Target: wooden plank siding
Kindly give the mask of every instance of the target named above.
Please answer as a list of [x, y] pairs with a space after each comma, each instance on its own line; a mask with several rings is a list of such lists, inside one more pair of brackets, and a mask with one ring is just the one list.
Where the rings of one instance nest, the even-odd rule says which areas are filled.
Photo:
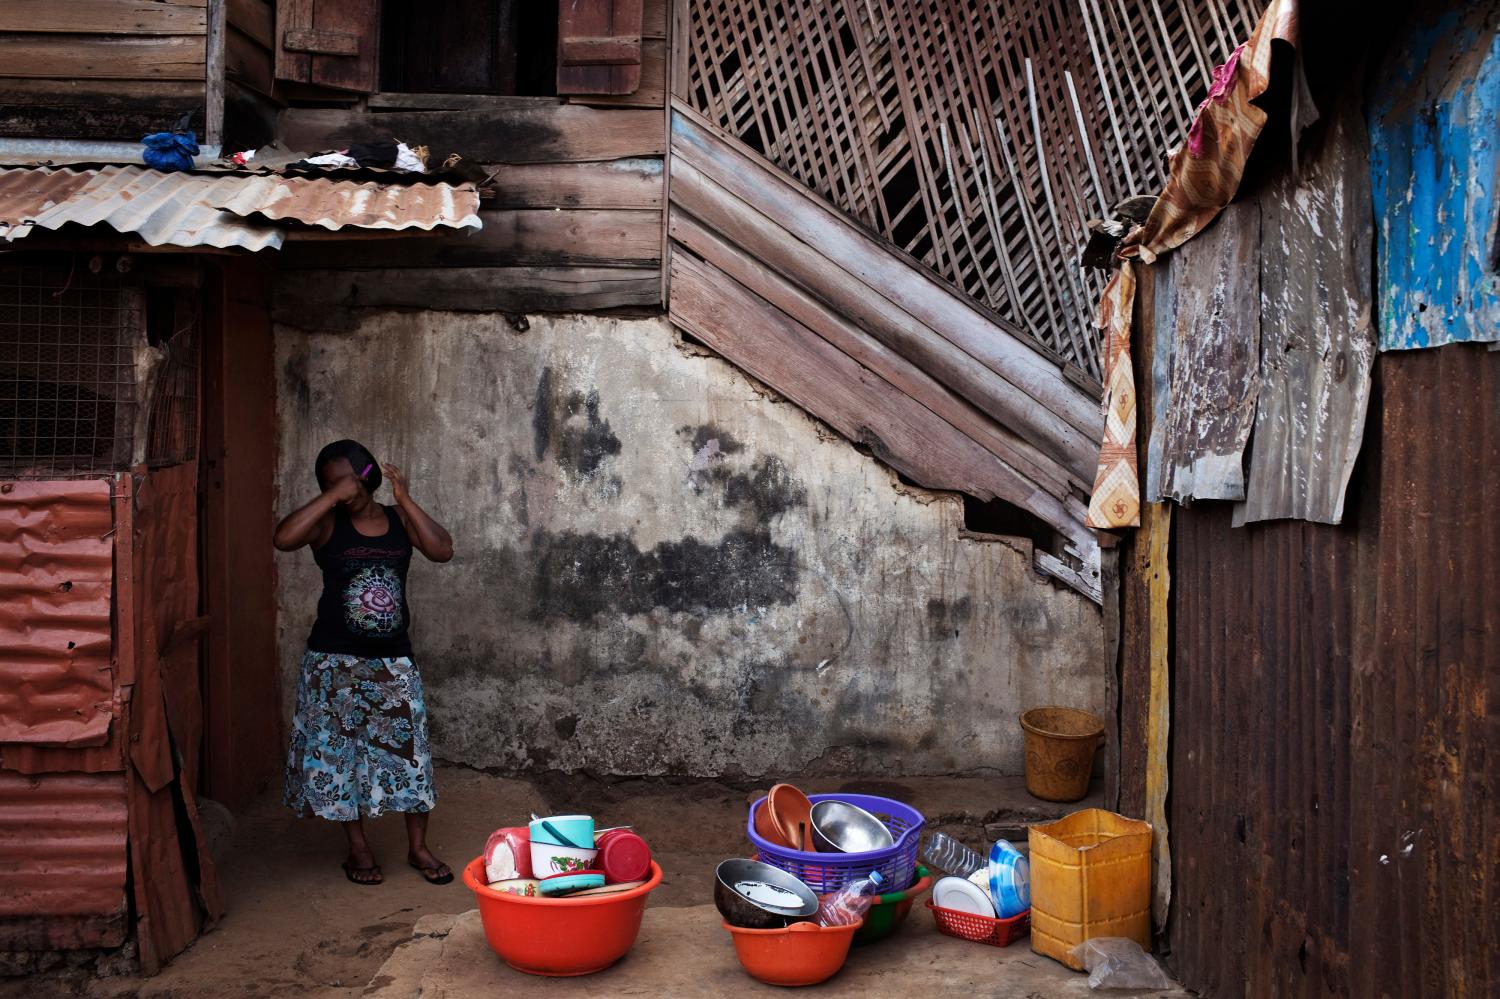
[[228, 77], [263, 95], [270, 96], [274, 82], [274, 10], [269, 0], [226, 0], [225, 70]]
[[277, 321], [302, 326], [313, 320], [321, 328], [353, 327], [343, 311], [357, 307], [438, 309], [459, 311], [552, 312], [586, 311], [627, 306], [658, 306], [661, 279], [657, 268], [501, 267], [475, 268], [414, 268], [367, 270], [309, 270], [288, 274], [279, 284], [272, 312]]
[[570, 105], [549, 97], [513, 100], [487, 113], [434, 111], [376, 113], [331, 109], [290, 109], [282, 113], [280, 131], [284, 142], [293, 149], [318, 150], [394, 137], [411, 144], [426, 144], [439, 159], [454, 151], [473, 161], [501, 163], [545, 163], [599, 161], [633, 157], [660, 157], [665, 149], [665, 137], [659, 110], [601, 109]]
[[654, 268], [660, 264], [661, 212], [632, 209], [576, 209], [530, 208], [481, 211], [482, 229], [468, 234], [410, 239], [391, 239], [353, 242], [334, 251], [325, 245], [288, 243], [277, 256], [283, 268], [326, 267], [333, 253], [341, 266], [382, 268], [492, 265], [628, 267]]
[[200, 140], [207, 140], [208, 26], [214, 8], [208, 0], [7, 0], [0, 4], [0, 137], [41, 137], [63, 140], [138, 141], [143, 133], [170, 127], [181, 115], [191, 112]]
[[679, 106], [673, 108], [669, 184], [669, 313], [674, 323], [721, 355], [920, 485], [1009, 502], [1051, 526], [1079, 558], [1080, 569], [1038, 553], [1037, 568], [1100, 600], [1099, 549], [1082, 506], [1097, 455], [1085, 453], [1077, 422], [1097, 421], [1097, 403], [1065, 375], [1062, 366], [968, 306], [965, 300], [807, 191]]
[[[478, 232], [424, 238], [319, 244], [290, 241], [277, 258], [284, 273], [277, 290], [277, 321], [338, 325], [353, 322], [352, 308], [437, 308], [464, 311], [553, 312], [660, 306], [664, 212], [665, 110], [628, 107], [597, 108], [573, 105], [554, 98], [380, 94], [370, 103], [390, 111], [290, 110], [280, 116], [280, 138], [288, 147], [312, 151], [387, 137], [428, 146], [436, 163], [453, 151], [480, 166], [490, 178]], [[408, 110], [435, 104], [445, 110]]]
[[661, 160], [652, 158], [627, 158], [600, 162], [521, 164], [486, 164], [485, 170], [493, 175], [494, 197], [485, 199], [485, 207], [508, 208], [604, 208], [661, 210], [663, 202], [663, 172]]
[[203, 35], [143, 36], [125, 35], [100, 35], [83, 38], [70, 34], [37, 34], [13, 33], [0, 36], [0, 66], [8, 77], [56, 79], [81, 78], [99, 80], [205, 80], [205, 43]]

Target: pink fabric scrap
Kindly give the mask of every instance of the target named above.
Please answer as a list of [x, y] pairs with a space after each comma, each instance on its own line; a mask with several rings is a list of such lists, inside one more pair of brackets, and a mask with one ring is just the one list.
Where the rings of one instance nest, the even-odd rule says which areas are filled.
[[1221, 104], [1226, 102], [1235, 77], [1240, 56], [1248, 43], [1242, 43], [1233, 50], [1226, 62], [1215, 69], [1208, 95], [1199, 106], [1188, 134], [1187, 141], [1189, 155], [1195, 159], [1201, 158], [1203, 141], [1202, 130], [1203, 114], [1210, 102]]

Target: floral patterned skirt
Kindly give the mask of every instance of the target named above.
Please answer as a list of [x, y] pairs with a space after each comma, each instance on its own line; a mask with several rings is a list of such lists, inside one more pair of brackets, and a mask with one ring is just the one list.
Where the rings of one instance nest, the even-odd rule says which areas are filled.
[[421, 675], [409, 657], [379, 659], [309, 651], [303, 657], [287, 761], [285, 803], [299, 813], [342, 822], [389, 812], [427, 812], [436, 804]]

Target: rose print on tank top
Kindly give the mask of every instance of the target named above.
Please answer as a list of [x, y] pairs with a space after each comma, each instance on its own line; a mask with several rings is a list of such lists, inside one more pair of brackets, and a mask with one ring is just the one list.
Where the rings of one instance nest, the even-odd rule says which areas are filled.
[[399, 575], [392, 569], [382, 564], [357, 571], [351, 578], [345, 592], [344, 608], [346, 624], [352, 633], [369, 637], [381, 637], [393, 634], [403, 626], [402, 601], [402, 585]]

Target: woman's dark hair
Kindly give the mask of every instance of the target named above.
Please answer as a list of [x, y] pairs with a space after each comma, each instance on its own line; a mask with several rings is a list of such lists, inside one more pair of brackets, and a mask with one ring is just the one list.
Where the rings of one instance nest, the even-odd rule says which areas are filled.
[[326, 489], [327, 485], [322, 471], [330, 462], [340, 459], [347, 459], [357, 477], [366, 466], [372, 466], [370, 472], [363, 479], [368, 491], [372, 494], [379, 488], [382, 482], [382, 474], [380, 466], [368, 449], [356, 441], [345, 439], [328, 444], [319, 452], [315, 464], [315, 475], [320, 489]]

